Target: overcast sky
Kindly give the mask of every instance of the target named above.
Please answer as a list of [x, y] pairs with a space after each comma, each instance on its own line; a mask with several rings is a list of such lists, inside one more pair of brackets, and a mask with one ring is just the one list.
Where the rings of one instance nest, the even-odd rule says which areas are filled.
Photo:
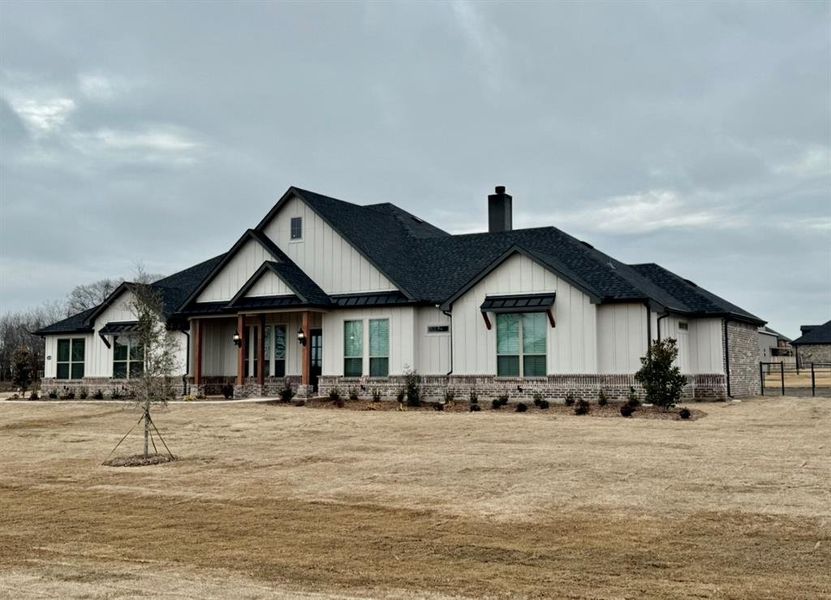
[[0, 312], [64, 297], [75, 284], [130, 274], [138, 260], [151, 272], [170, 273], [226, 251], [248, 226], [252, 228], [291, 184], [358, 203], [393, 202], [454, 233], [486, 230], [486, 195], [498, 184], [514, 195], [515, 226], [555, 225], [626, 262], [657, 262], [764, 318], [784, 334], [796, 337], [799, 324], [831, 320], [831, 3], [792, 3], [373, 3], [369, 4], [189, 3], [2, 3], [0, 16]]

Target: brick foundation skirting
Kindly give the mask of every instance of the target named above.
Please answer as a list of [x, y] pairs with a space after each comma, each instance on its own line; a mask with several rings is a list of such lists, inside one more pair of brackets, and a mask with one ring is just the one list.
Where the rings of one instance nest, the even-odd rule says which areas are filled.
[[[422, 398], [429, 401], [443, 399], [447, 390], [452, 390], [457, 400], [465, 401], [469, 399], [471, 392], [475, 391], [480, 401], [493, 399], [507, 393], [511, 399], [532, 401], [535, 392], [542, 393], [544, 398], [550, 401], [563, 401], [569, 393], [576, 399], [597, 400], [601, 389], [609, 401], [623, 402], [627, 399], [631, 386], [641, 398], [644, 392], [632, 375], [554, 375], [538, 378], [500, 378], [492, 376], [466, 375], [420, 376], [420, 389]], [[394, 376], [378, 379], [350, 378], [328, 376], [319, 378], [318, 394], [325, 396], [335, 387], [343, 397], [354, 389], [360, 397], [369, 398], [376, 389], [384, 399], [395, 399], [406, 383], [404, 376]], [[726, 377], [720, 374], [687, 375], [688, 383], [681, 396], [686, 400], [722, 400], [726, 398]]]

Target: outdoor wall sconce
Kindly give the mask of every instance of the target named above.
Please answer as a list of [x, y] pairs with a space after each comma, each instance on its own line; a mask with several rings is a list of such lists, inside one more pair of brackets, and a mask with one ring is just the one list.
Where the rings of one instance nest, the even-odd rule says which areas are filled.
[[298, 329], [297, 335], [297, 339], [300, 344], [304, 346], [306, 345], [306, 341], [307, 341], [305, 333], [302, 327]]
[[232, 337], [233, 342], [237, 347], [241, 347], [242, 339], [238, 331], [235, 331]]

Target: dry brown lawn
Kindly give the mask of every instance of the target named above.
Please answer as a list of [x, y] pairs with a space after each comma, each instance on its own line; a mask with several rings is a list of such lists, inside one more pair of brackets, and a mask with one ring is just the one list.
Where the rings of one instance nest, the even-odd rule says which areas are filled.
[[[587, 599], [658, 598], [831, 598], [831, 400], [778, 398], [739, 403], [696, 405], [708, 415], [694, 422], [506, 413], [363, 412], [249, 404], [173, 405], [157, 412], [156, 421], [181, 461], [152, 467], [112, 468], [100, 464], [137, 417], [137, 413], [113, 404], [43, 403], [0, 405], [0, 598], [296, 598], [320, 600], [354, 598], [583, 598]], [[139, 450], [139, 438], [129, 438], [125, 454]]]

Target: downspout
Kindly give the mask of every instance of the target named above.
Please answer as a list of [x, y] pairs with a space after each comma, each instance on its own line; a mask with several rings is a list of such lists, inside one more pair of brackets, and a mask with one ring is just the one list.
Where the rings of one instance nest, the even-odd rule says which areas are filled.
[[191, 343], [190, 330], [182, 330], [186, 337], [186, 368], [185, 373], [182, 378], [183, 380], [183, 395], [187, 395], [187, 385], [188, 377], [190, 369], [190, 359]]
[[660, 342], [662, 338], [661, 335], [661, 320], [669, 316], [669, 312], [667, 311], [657, 317], [657, 341]]
[[648, 301], [644, 303], [647, 314], [647, 352], [652, 342], [651, 319], [651, 311], [650, 306]]
[[442, 310], [441, 312], [450, 319], [450, 325], [449, 329], [450, 335], [450, 370], [445, 375], [449, 377], [453, 372], [453, 336], [452, 315], [451, 311]]
[[730, 369], [729, 352], [729, 344], [728, 327], [729, 319], [725, 318], [723, 322], [724, 332], [724, 359], [726, 379], [727, 396], [732, 398], [731, 389]]

